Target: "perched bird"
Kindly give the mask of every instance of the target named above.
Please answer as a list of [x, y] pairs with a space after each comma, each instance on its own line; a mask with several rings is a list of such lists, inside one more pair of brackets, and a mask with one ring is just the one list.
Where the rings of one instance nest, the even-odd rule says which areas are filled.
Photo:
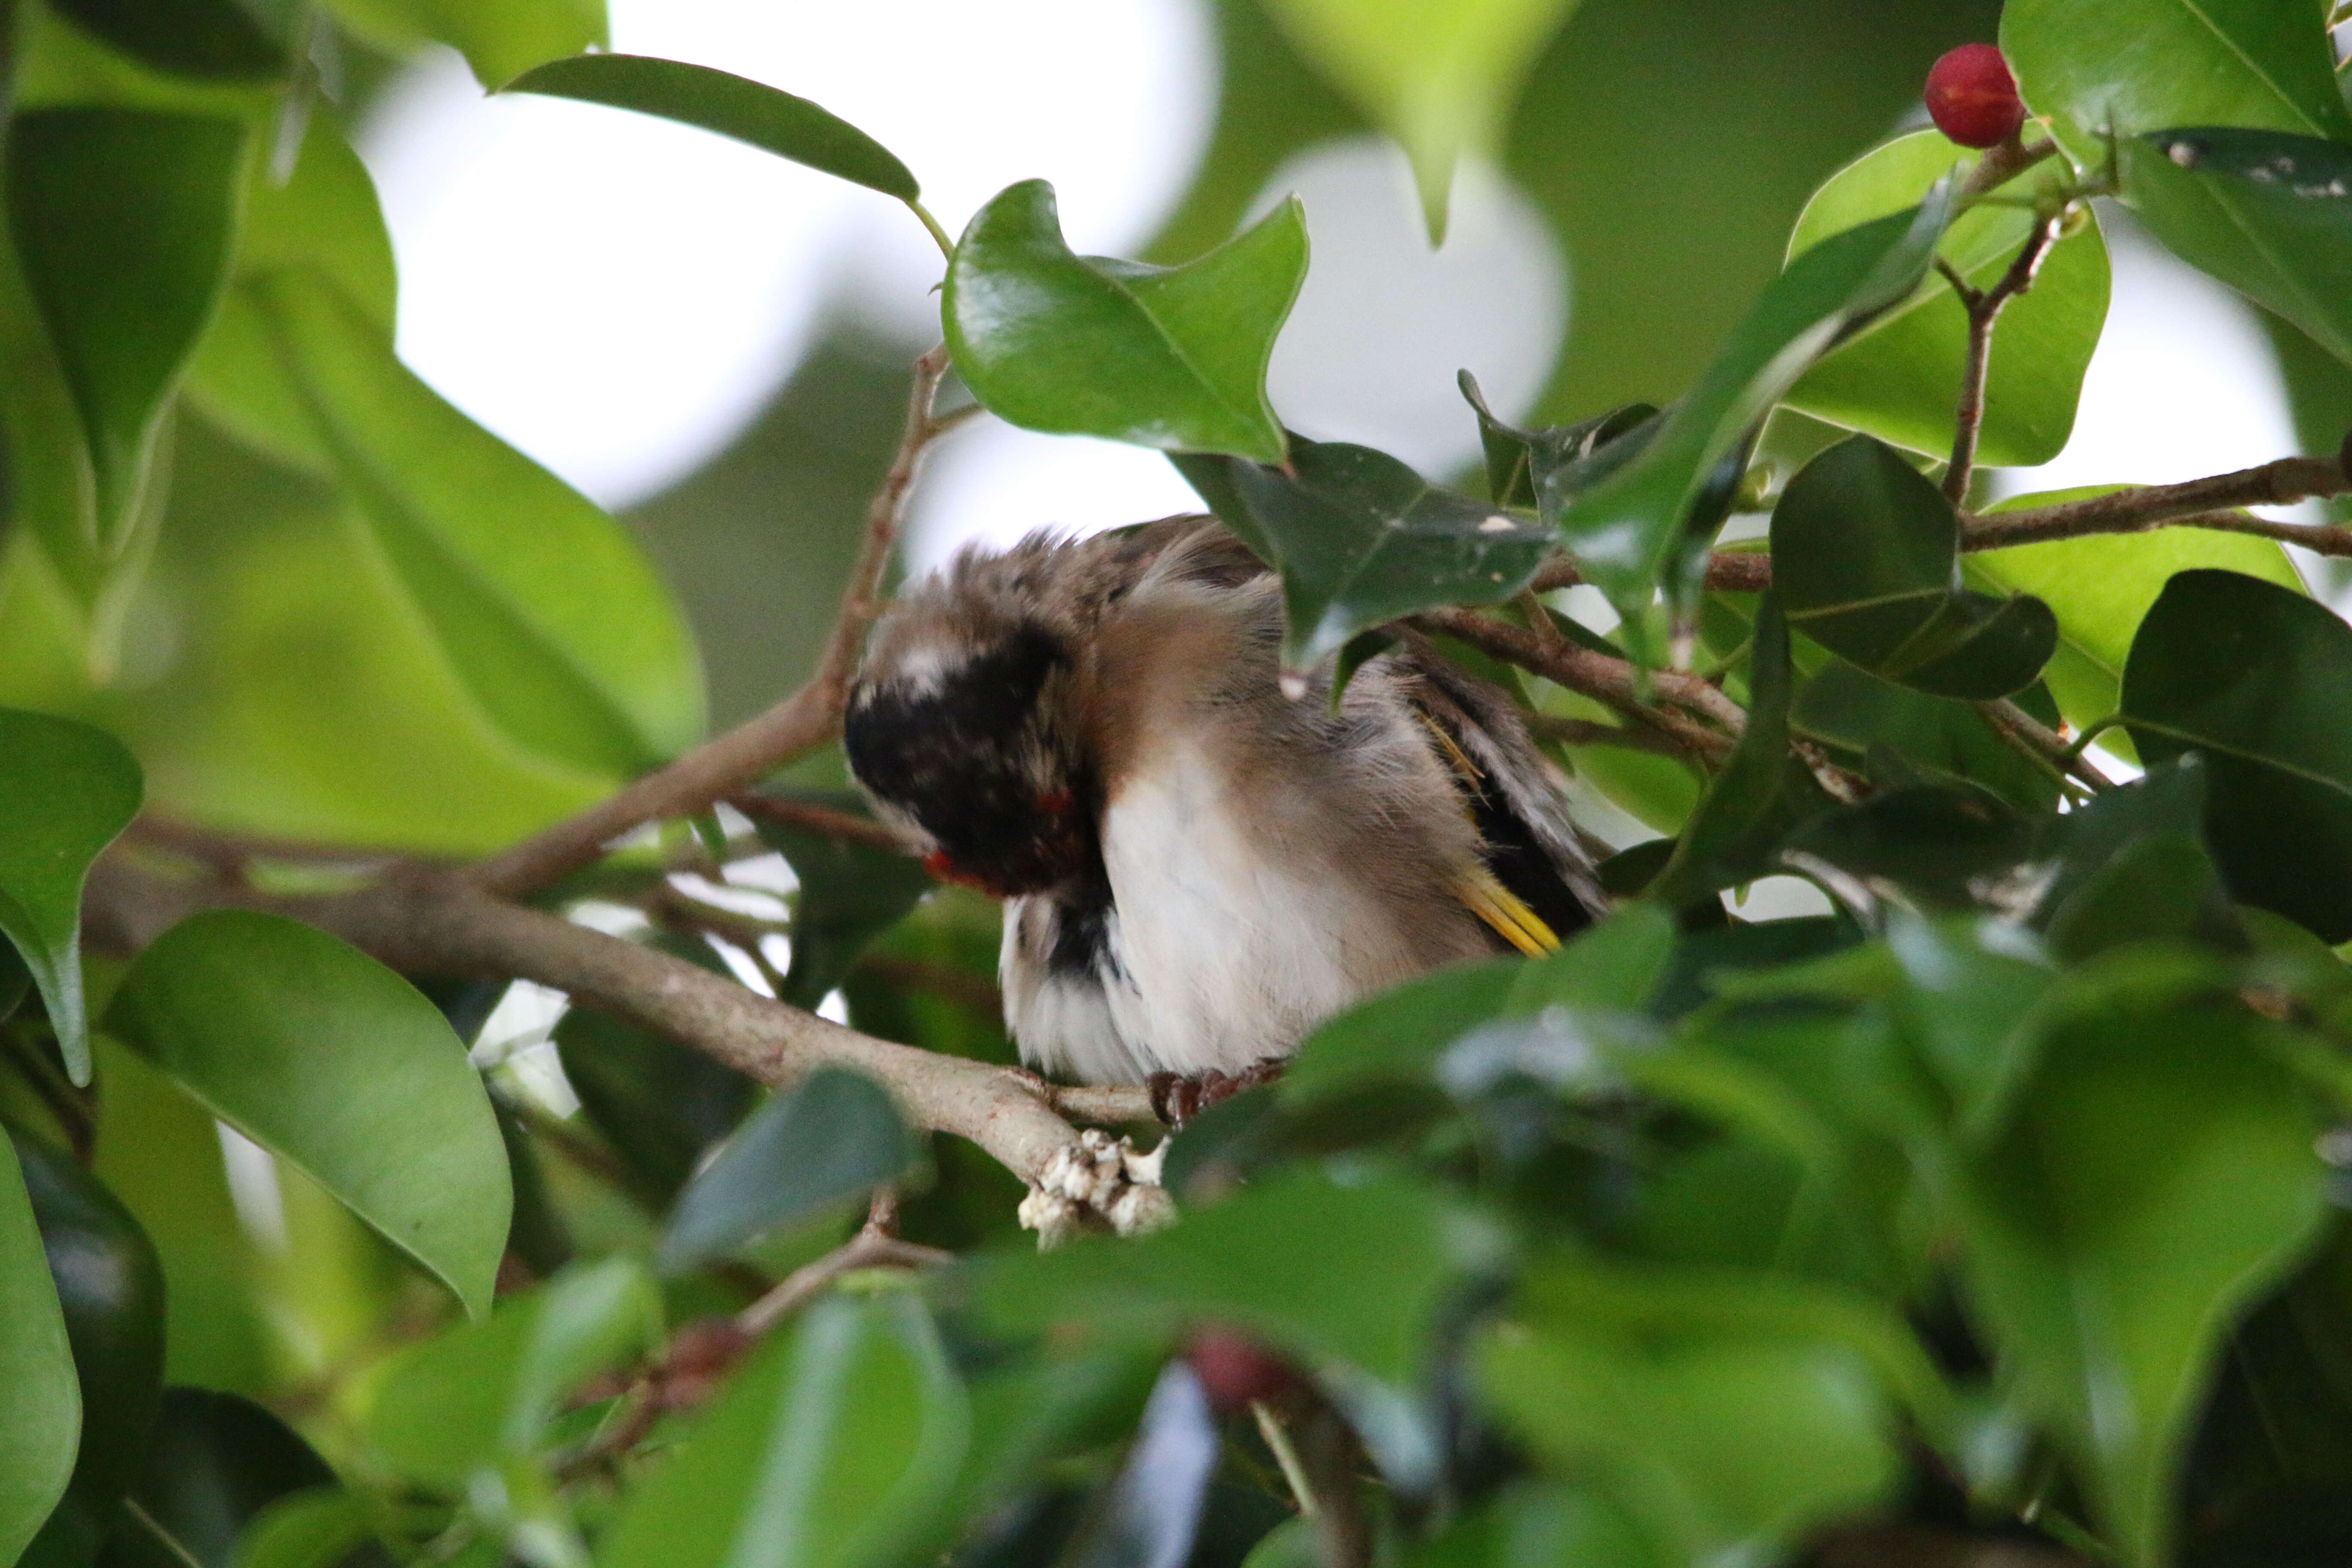
[[1219, 1086], [1263, 1075], [1325, 1016], [1380, 989], [1439, 966], [1502, 951], [1547, 952], [1605, 906], [1590, 865], [1517, 710], [1502, 693], [1423, 647], [1392, 647], [1358, 668], [1335, 710], [1324, 682], [1295, 700], [1278, 684], [1283, 612], [1278, 579], [1213, 521], [1184, 516], [1073, 542], [1037, 533], [1001, 554], [970, 550], [904, 595], [877, 626], [845, 713], [847, 760], [879, 815], [925, 855], [932, 871], [1006, 900], [1001, 970], [1008, 1026], [1030, 1065], [1091, 1082], [1150, 1082], [1181, 1111]]

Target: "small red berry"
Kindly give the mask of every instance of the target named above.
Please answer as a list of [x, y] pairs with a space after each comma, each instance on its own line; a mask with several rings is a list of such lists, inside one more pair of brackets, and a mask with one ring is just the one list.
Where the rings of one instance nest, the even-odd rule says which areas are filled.
[[1977, 42], [1954, 48], [1937, 60], [1927, 75], [1924, 99], [1934, 123], [1952, 142], [1969, 148], [1989, 149], [2007, 140], [2021, 127], [2026, 113], [2013, 77], [1998, 47]]
[[1184, 1355], [1213, 1409], [1227, 1415], [1246, 1408], [1252, 1402], [1274, 1399], [1299, 1385], [1299, 1375], [1286, 1363], [1238, 1331], [1213, 1323], [1195, 1329], [1189, 1337]]

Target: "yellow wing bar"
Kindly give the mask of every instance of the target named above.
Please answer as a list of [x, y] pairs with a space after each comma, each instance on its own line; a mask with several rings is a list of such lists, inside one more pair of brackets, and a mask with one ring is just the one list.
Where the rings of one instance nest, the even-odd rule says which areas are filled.
[[1521, 953], [1535, 958], [1557, 950], [1562, 945], [1558, 934], [1523, 901], [1501, 884], [1491, 873], [1482, 868], [1464, 873], [1455, 879], [1454, 890], [1462, 902]]

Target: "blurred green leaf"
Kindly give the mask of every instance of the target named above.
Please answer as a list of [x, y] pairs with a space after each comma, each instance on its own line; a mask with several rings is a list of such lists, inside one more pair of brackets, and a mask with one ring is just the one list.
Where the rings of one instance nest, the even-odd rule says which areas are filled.
[[2105, 163], [2106, 141], [2179, 125], [2234, 125], [2352, 141], [2352, 121], [2335, 77], [2319, 5], [2266, 0], [2009, 0], [2001, 14], [2000, 43], [2031, 111], [2053, 118], [2054, 131], [2076, 162], [2095, 169]]
[[969, 1447], [969, 1397], [950, 1365], [928, 1312], [913, 1292], [893, 1289], [862, 1299], [834, 1295], [814, 1302], [788, 1333], [780, 1333], [760, 1350], [685, 1443], [634, 1487], [599, 1547], [599, 1568], [705, 1568], [712, 1563], [755, 1561], [780, 1568], [845, 1568], [869, 1561], [952, 1481]]
[[703, 721], [699, 664], [689, 635], [636, 546], [615, 523], [560, 480], [467, 418], [399, 363], [383, 328], [317, 272], [298, 268], [268, 273], [247, 285], [272, 342], [379, 545], [485, 711], [526, 747], [579, 767], [624, 775], [647, 768], [698, 740]]
[[204, 1568], [229, 1568], [246, 1526], [273, 1500], [308, 1489], [332, 1486], [335, 1474], [304, 1439], [264, 1407], [238, 1395], [194, 1387], [165, 1388], [143, 1466], [130, 1495], [145, 1515], [119, 1522], [96, 1568], [188, 1568], [185, 1553]]
[[[904, 855], [779, 819], [760, 818], [754, 825], [761, 842], [783, 856], [799, 880], [791, 925], [792, 957], [780, 999], [812, 1011], [842, 983], [867, 943], [902, 920], [935, 884], [920, 863]], [[793, 797], [862, 816], [866, 813], [856, 795], [835, 792], [800, 792]]]
[[153, 1247], [138, 1223], [104, 1185], [68, 1156], [10, 1125], [4, 1129], [15, 1150], [56, 1290], [79, 1387], [80, 1436], [72, 1478], [63, 1499], [26, 1553], [27, 1564], [85, 1563], [112, 1521], [118, 1502], [139, 1475], [158, 1410], [163, 1375], [165, 1304], [163, 1275]]
[[144, 786], [137, 762], [112, 736], [80, 723], [0, 708], [0, 797], [8, 806], [0, 816], [0, 927], [32, 973], [50, 1018], [69, 1076], [78, 1086], [90, 1082], [90, 1068], [79, 949], [80, 903], [84, 879], [91, 863], [138, 814]]
[[226, 1568], [339, 1568], [373, 1536], [368, 1500], [339, 1488], [321, 1488], [289, 1494], [268, 1504], [247, 1523]]
[[[2078, 729], [2116, 712], [2122, 675], [2134, 634], [2168, 580], [2179, 572], [2201, 567], [2226, 569], [2300, 592], [2305, 586], [2281, 544], [2252, 535], [2168, 526], [2138, 533], [2093, 536], [1970, 553], [1962, 558], [1965, 578], [1978, 587], [2032, 595], [2050, 605], [2058, 621], [2060, 643], [2044, 677], [2063, 715]], [[2098, 486], [2009, 498], [1985, 510], [1988, 515], [2089, 499], [2124, 487]]]
[[1667, 861], [1646, 889], [1644, 896], [1675, 910], [1773, 870], [1780, 844], [1790, 829], [1834, 804], [1790, 747], [1789, 717], [1793, 679], [1787, 624], [1775, 596], [1767, 594], [1759, 606], [1750, 662], [1748, 714], [1746, 728], [1731, 756], [1714, 778]]
[[1798, 258], [1769, 285], [1690, 394], [1665, 415], [1656, 434], [1636, 458], [1565, 504], [1546, 493], [1543, 509], [1587, 580], [1604, 592], [1630, 626], [1640, 625], [1654, 591], [1663, 591], [1670, 611], [1681, 616], [1696, 605], [1699, 575], [1714, 531], [1694, 531], [1685, 525], [1710, 479], [1813, 360], [1876, 315], [1905, 300], [1922, 279], [1949, 219], [1953, 188], [1948, 182], [1917, 206], [1832, 237]]
[[1937, 923], [1900, 916], [1890, 921], [1886, 943], [1907, 982], [1906, 1017], [1927, 1065], [1949, 1098], [1952, 1121], [1963, 1139], [1976, 1144], [2005, 1124], [2010, 1100], [2036, 1060], [2042, 1031], [2052, 1020], [2058, 977], [2046, 958], [2012, 927], [1991, 921]]
[[1889, 788], [1800, 826], [1786, 840], [1787, 848], [1812, 856], [1864, 880], [1891, 883], [1930, 907], [1959, 910], [1976, 905], [1978, 887], [2022, 862], [2034, 847], [2032, 826], [1990, 792], [1965, 784], [1922, 783]]
[[2151, 768], [2140, 780], [2100, 793], [2084, 805], [2045, 825], [2042, 854], [2053, 872], [2037, 904], [2034, 918], [2060, 956], [2075, 961], [2126, 944], [2166, 938], [2233, 948], [2243, 944], [2227, 894], [2200, 835], [2207, 814], [2209, 758], [2191, 752]]
[[1590, 1489], [1521, 1481], [1465, 1511], [1404, 1559], [1404, 1568], [1667, 1568], [1671, 1562], [1613, 1500]]
[[14, 1563], [59, 1501], [73, 1472], [81, 1414], [76, 1366], [59, 1302], [12, 1138], [0, 1136], [0, 1384], [9, 1390], [10, 1418], [0, 1424], [0, 1556]]
[[2174, 1479], [2190, 1422], [2232, 1317], [2289, 1268], [2315, 1233], [2325, 1211], [2313, 1108], [2271, 1050], [2272, 1026], [2232, 1007], [2078, 1016], [2053, 1036], [2004, 1134], [1966, 1163], [1959, 1196], [1969, 1298], [1998, 1350], [2001, 1384], [2023, 1409], [2052, 1424], [2078, 1464], [2111, 1543], [2125, 1563], [2167, 1563]]
[[941, 300], [947, 338], [957, 369], [982, 405], [1012, 424], [1051, 433], [1090, 435], [1172, 451], [1222, 452], [1269, 464], [1284, 460], [1285, 435], [1265, 395], [1265, 375], [1272, 347], [1307, 272], [1307, 235], [1297, 201], [1284, 203], [1247, 231], [1199, 258], [1171, 269], [1072, 254], [1062, 238], [1052, 185], [1033, 179], [1009, 187], [976, 214], [955, 249]]
[[58, 0], [58, 9], [79, 25], [141, 61], [161, 70], [200, 79], [254, 79], [278, 77], [288, 68], [288, 54], [239, 0]]
[[656, 1254], [665, 1272], [677, 1273], [722, 1258], [744, 1243], [902, 1174], [918, 1151], [885, 1090], [858, 1073], [826, 1066], [755, 1110], [680, 1194]]
[[1823, 452], [1790, 481], [1773, 512], [1771, 529], [1775, 589], [1784, 601], [1791, 625], [1843, 657], [1887, 679], [1939, 696], [1986, 700], [2013, 693], [2032, 682], [2055, 648], [2056, 621], [2047, 606], [2029, 596], [1998, 599], [1960, 587], [1958, 515], [1941, 491], [1893, 449], [1870, 437], [1855, 436]]
[[[2095, 217], [2049, 249], [2030, 289], [2011, 301], [2000, 318], [1979, 434], [1978, 461], [1995, 466], [2040, 464], [2057, 457], [2072, 431], [2083, 379], [2107, 312], [2109, 273], [2104, 239]], [[1950, 453], [1955, 430], [1955, 398], [1967, 351], [1968, 316], [1942, 274], [1931, 273], [1906, 300], [1870, 322], [1815, 363], [1783, 400], [1807, 414], [1939, 458]], [[1818, 191], [1799, 219], [1789, 246], [1791, 259], [1832, 235], [1910, 206], [1969, 153], [1931, 128], [1895, 138], [1850, 164]], [[1988, 204], [1959, 215], [1939, 246], [1940, 256], [1978, 289], [1990, 289], [2007, 269], [2039, 221], [2031, 210]], [[2034, 168], [2001, 187], [2003, 196], [2029, 198], [2049, 171]]]
[[1291, 439], [1288, 473], [1238, 458], [1178, 457], [1175, 464], [1220, 519], [1282, 574], [1286, 612], [1285, 666], [1295, 671], [1310, 670], [1360, 633], [1403, 615], [1441, 605], [1496, 604], [1525, 588], [1555, 543], [1549, 531], [1433, 486], [1399, 460], [1362, 446]]
[[1905, 1400], [1935, 1408], [1941, 1397], [1937, 1376], [1901, 1323], [1845, 1292], [1762, 1276], [1637, 1270], [1555, 1262], [1534, 1269], [1521, 1287], [1510, 1321], [1488, 1333], [1477, 1352], [1480, 1388], [1551, 1468], [1588, 1477], [1623, 1510], [1662, 1562], [1767, 1560], [1817, 1523], [1865, 1507], [1893, 1490], [1902, 1471], [1893, 1436]]
[[[24, 279], [79, 411], [94, 478], [98, 553], [119, 553], [143, 502], [164, 404], [226, 280], [245, 129], [230, 120], [97, 107], [59, 107], [21, 113], [10, 123], [6, 164], [9, 231]], [[45, 519], [45, 531], [65, 520]]]
[[2304, 136], [2223, 127], [2168, 130], [2129, 140], [2119, 146], [2125, 197], [2161, 240], [2181, 257], [2295, 324], [2347, 363], [2352, 363], [2352, 147]]
[[869, 136], [812, 101], [725, 71], [679, 61], [622, 54], [594, 54], [551, 61], [525, 73], [497, 90], [562, 97], [659, 116], [726, 136], [911, 204], [920, 195], [919, 182], [901, 161]]
[[2152, 766], [2194, 749], [2203, 753], [2210, 779], [2204, 833], [2234, 898], [2297, 920], [2332, 943], [2352, 938], [2352, 738], [2339, 720], [2352, 701], [2352, 629], [2324, 605], [2274, 584], [2232, 572], [2200, 569], [2173, 575], [2139, 626], [2126, 668], [2120, 704], [2141, 755]]
[[162, 1067], [216, 1115], [294, 1163], [444, 1282], [475, 1317], [486, 1313], [508, 1229], [511, 1199], [506, 1155], [489, 1104], [459, 1042], [434, 1005], [388, 969], [331, 936], [282, 916], [215, 910], [183, 920], [134, 961], [107, 1016], [106, 1029]]
[[356, 35], [390, 51], [405, 52], [427, 39], [447, 44], [464, 55], [478, 81], [492, 91], [538, 64], [608, 44], [604, 0], [324, 0], [325, 9]]
[[[1799, 691], [1790, 716], [1791, 728], [1808, 738], [1841, 750], [1849, 765], [1868, 766], [1874, 751], [1882, 761], [1890, 751], [1909, 768], [1931, 777], [1965, 780], [1990, 790], [2015, 808], [2034, 813], [2055, 809], [2060, 793], [2051, 775], [2019, 754], [1970, 703], [1937, 697], [1892, 683], [1842, 659], [1829, 659]], [[2112, 702], [2094, 718], [2113, 711]]]
[[661, 1300], [641, 1263], [624, 1256], [573, 1266], [529, 1291], [503, 1298], [488, 1321], [459, 1324], [404, 1352], [385, 1373], [368, 1419], [366, 1439], [381, 1460], [405, 1479], [460, 1490], [476, 1472], [534, 1452], [564, 1401], [593, 1376], [653, 1351], [661, 1341]]
[[1433, 0], [1372, 5], [1345, 0], [1270, 0], [1267, 9], [1309, 60], [1403, 147], [1412, 163], [1433, 247], [1444, 237], [1448, 194], [1458, 159], [1491, 157], [1517, 92], [1549, 37], [1565, 20], [1577, 0]]

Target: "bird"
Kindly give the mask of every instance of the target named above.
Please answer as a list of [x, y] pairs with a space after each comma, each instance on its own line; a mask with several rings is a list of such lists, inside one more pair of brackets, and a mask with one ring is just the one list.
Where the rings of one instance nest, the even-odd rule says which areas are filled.
[[1171, 1125], [1239, 1088], [1267, 1079], [1321, 1020], [1416, 974], [1505, 952], [1548, 952], [1605, 910], [1606, 900], [1547, 763], [1508, 696], [1408, 633], [1356, 668], [1334, 704], [1332, 660], [1295, 697], [1282, 684], [1283, 603], [1279, 577], [1212, 517], [1178, 516], [1076, 540], [1043, 530], [1000, 552], [969, 545], [942, 569], [907, 588], [876, 623], [844, 707], [843, 739], [849, 768], [877, 814], [936, 875], [1004, 900], [1000, 976], [1008, 1028], [1027, 1067], [1090, 1084], [1145, 1084]]

